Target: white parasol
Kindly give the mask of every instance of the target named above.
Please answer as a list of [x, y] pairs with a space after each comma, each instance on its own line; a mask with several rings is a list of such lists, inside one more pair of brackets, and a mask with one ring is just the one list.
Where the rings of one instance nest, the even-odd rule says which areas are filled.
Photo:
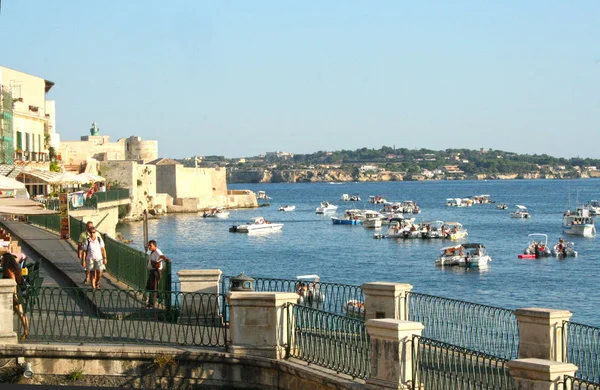
[[87, 183], [104, 182], [106, 181], [106, 179], [98, 175], [97, 175], [90, 173], [84, 173], [86, 172], [75, 175], [77, 176], [83, 180], [83, 183]]
[[0, 175], [0, 190], [8, 190], [25, 189], [25, 184], [15, 179]]

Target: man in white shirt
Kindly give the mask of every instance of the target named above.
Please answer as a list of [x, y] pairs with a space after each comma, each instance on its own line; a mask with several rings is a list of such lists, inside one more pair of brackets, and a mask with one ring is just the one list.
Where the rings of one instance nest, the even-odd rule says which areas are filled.
[[104, 242], [97, 233], [95, 228], [90, 229], [90, 237], [84, 241], [83, 250], [83, 255], [82, 264], [90, 273], [92, 288], [94, 289], [99, 288], [101, 275], [104, 270], [107, 263], [107, 259]]
[[170, 261], [162, 252], [161, 250], [157, 248], [156, 240], [150, 240], [148, 244], [148, 248], [151, 252], [149, 258], [147, 269], [149, 270], [149, 274], [147, 282], [146, 289], [151, 291], [148, 302], [147, 307], [154, 307], [154, 303], [156, 298], [156, 293], [161, 276], [161, 272], [164, 267], [163, 261]]

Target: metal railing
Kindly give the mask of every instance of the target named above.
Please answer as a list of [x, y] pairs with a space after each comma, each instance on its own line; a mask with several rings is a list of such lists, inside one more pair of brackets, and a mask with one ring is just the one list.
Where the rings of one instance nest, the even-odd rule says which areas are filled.
[[[341, 315], [349, 315], [357, 319], [364, 319], [365, 314], [364, 310], [348, 310], [348, 302], [355, 302], [364, 303], [364, 295], [360, 286], [340, 284], [336, 283], [319, 282], [315, 283], [296, 279], [279, 279], [255, 277], [254, 287], [256, 292], [298, 292], [302, 282], [308, 283], [308, 290], [311, 294], [305, 300], [304, 304], [313, 308]], [[230, 281], [233, 276], [222, 276], [221, 283], [221, 291], [226, 294], [229, 291]]]
[[105, 202], [121, 200], [129, 198], [129, 189], [113, 189], [105, 192], [96, 192], [92, 195], [92, 199], [96, 199], [97, 203], [101, 203]]
[[[48, 287], [39, 287], [38, 295], [33, 296], [28, 303], [29, 336], [27, 342], [88, 342], [97, 343], [104, 342], [190, 345], [212, 347], [225, 347], [227, 340], [227, 329], [221, 315], [224, 296], [215, 294], [159, 292], [163, 301], [169, 300], [165, 295], [171, 295], [174, 305], [170, 308], [163, 305], [153, 308], [146, 308], [145, 297], [152, 292], [141, 290], [121, 290]], [[19, 322], [19, 333], [23, 332]]]
[[564, 376], [564, 384], [563, 389], [566, 390], [576, 389], [579, 390], [600, 390], [600, 383], [588, 381], [570, 376]]
[[27, 217], [27, 221], [31, 224], [41, 227], [54, 232], [59, 233], [60, 231], [60, 222], [59, 215], [57, 214], [55, 215], [31, 215]]
[[567, 321], [563, 322], [563, 335], [564, 339], [563, 346], [563, 360], [574, 364], [579, 368], [575, 376], [580, 379], [597, 382], [600, 382], [600, 328]]
[[518, 326], [516, 318], [512, 310], [505, 309], [468, 302], [411, 292], [408, 296], [407, 303], [409, 316], [409, 320], [419, 322], [424, 325], [423, 336], [429, 338], [456, 345], [473, 350], [506, 359], [513, 359], [518, 358]]
[[356, 378], [367, 378], [370, 374], [370, 340], [363, 320], [358, 320], [295, 304], [288, 304], [287, 308], [288, 314], [288, 338], [287, 355], [301, 360], [346, 374]]
[[449, 389], [515, 389], [506, 364], [508, 360], [428, 338], [413, 336], [412, 342], [413, 364], [413, 389], [444, 390]]

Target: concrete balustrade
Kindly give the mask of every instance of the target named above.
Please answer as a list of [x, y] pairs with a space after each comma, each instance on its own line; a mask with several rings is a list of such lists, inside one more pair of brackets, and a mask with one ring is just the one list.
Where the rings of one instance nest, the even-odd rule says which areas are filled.
[[[207, 325], [211, 324], [215, 325], [222, 322], [221, 313], [221, 308], [219, 307], [218, 300], [214, 297], [191, 294], [183, 294], [181, 301], [181, 310], [178, 322], [184, 324], [200, 324]], [[210, 269], [206, 270], [181, 270], [177, 272], [178, 277], [180, 281], [180, 291], [187, 293], [219, 294], [220, 286], [220, 278], [223, 271], [216, 269]]]
[[0, 279], [0, 344], [15, 344], [18, 342], [17, 335], [14, 329], [13, 302], [13, 296], [16, 284], [14, 280], [10, 279]]
[[578, 368], [573, 364], [534, 358], [527, 358], [525, 359], [518, 359], [509, 361], [507, 365], [514, 384], [517, 389], [530, 390], [562, 390], [565, 375], [573, 376]]
[[229, 332], [230, 340], [229, 351], [237, 355], [252, 355], [266, 357], [274, 359], [283, 359], [285, 355], [285, 346], [288, 342], [288, 332], [287, 303], [297, 303], [298, 295], [295, 293], [244, 292], [243, 292], [230, 292], [227, 296], [230, 307], [230, 323]]
[[370, 337], [371, 359], [371, 375], [366, 382], [368, 387], [374, 389], [413, 389], [412, 382], [413, 359], [412, 340], [414, 335], [420, 336], [424, 326], [418, 322], [389, 319], [371, 319], [366, 322], [367, 331]]
[[374, 282], [361, 285], [365, 298], [365, 320], [387, 318], [399, 320], [408, 321], [407, 295], [412, 290], [413, 286], [409, 284], [384, 282]]
[[515, 315], [518, 321], [519, 333], [519, 356], [521, 359], [530, 358], [542, 359], [559, 362], [563, 362], [563, 348], [564, 336], [563, 322], [570, 320], [572, 313], [566, 310], [558, 310], [542, 308], [525, 308], [515, 310]]

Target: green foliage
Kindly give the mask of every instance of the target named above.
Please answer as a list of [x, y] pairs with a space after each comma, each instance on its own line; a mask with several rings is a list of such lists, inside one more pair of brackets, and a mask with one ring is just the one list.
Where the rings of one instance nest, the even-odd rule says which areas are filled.
[[129, 213], [131, 209], [131, 205], [130, 204], [127, 204], [123, 205], [119, 205], [118, 208], [118, 218], [121, 219], [126, 217]]
[[51, 161], [49, 166], [49, 170], [53, 172], [60, 172], [60, 164], [56, 161]]
[[66, 379], [70, 381], [77, 381], [83, 378], [84, 373], [83, 372], [80, 368], [79, 370], [74, 370], [70, 372], [70, 373], [66, 375]]
[[138, 179], [137, 182], [137, 186], [142, 186], [143, 183], [142, 180]]
[[153, 363], [155, 368], [160, 368], [169, 366], [173, 366], [177, 364], [177, 361], [173, 355], [162, 354], [158, 354], [155, 358]]

